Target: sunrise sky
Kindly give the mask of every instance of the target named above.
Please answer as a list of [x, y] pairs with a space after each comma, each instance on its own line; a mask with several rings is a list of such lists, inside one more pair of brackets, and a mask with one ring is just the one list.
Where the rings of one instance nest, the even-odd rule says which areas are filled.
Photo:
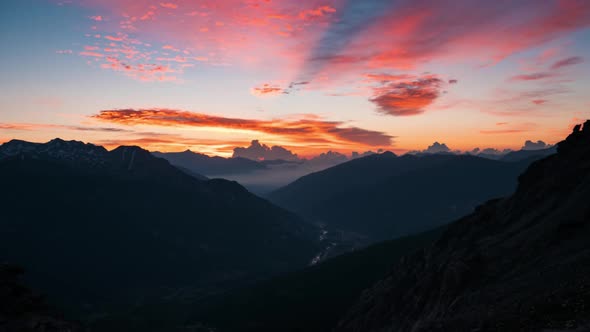
[[565, 137], [572, 125], [590, 117], [590, 0], [441, 1], [437, 0], [282, 0], [159, 0], [3, 0], [0, 22], [2, 40], [0, 93], [0, 143], [14, 138], [43, 142], [58, 137], [96, 143], [112, 148], [118, 145], [139, 145], [149, 150], [172, 151], [190, 150], [230, 157], [235, 146], [247, 146], [254, 138], [268, 145], [281, 145], [303, 156], [310, 156], [329, 150], [344, 152], [384, 149], [399, 152], [422, 149], [438, 140], [455, 150], [520, 148], [525, 140], [556, 142]]

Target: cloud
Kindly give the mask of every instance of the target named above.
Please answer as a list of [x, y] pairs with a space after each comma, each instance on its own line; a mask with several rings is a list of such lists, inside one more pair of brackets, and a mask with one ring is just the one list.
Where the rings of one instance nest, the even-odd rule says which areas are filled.
[[322, 17], [331, 13], [337, 12], [336, 11], [336, 9], [330, 6], [326, 5], [324, 5], [316, 8], [302, 11], [298, 14], [298, 16], [301, 20], [305, 20], [315, 18]]
[[389, 82], [404, 80], [410, 80], [415, 78], [415, 76], [408, 74], [393, 74], [381, 73], [377, 73], [375, 74], [365, 74], [364, 76], [368, 82], [378, 82], [382, 84], [391, 83]]
[[178, 5], [174, 3], [162, 3], [161, 1], [160, 5], [161, 7], [171, 9], [177, 9], [178, 7]]
[[104, 57], [104, 54], [96, 52], [87, 51], [84, 51], [79, 53], [79, 55], [83, 56], [94, 57], [100, 57], [100, 58]]
[[279, 86], [273, 85], [266, 83], [260, 86], [251, 89], [252, 94], [256, 96], [275, 96], [277, 95], [286, 93], [284, 89]]
[[501, 129], [499, 130], [480, 130], [480, 133], [483, 134], [510, 134], [527, 132], [530, 130], [524, 129]]
[[[319, 154], [308, 161], [313, 164], [320, 165], [322, 164], [327, 165], [333, 165], [345, 162], [349, 160], [347, 156], [341, 153], [329, 150], [331, 151]], [[358, 159], [358, 152], [355, 157]]]
[[444, 143], [434, 142], [432, 145], [428, 146], [428, 148], [422, 151], [425, 153], [444, 153], [451, 152], [451, 149]]
[[484, 5], [479, 1], [465, 0], [455, 0], [448, 2], [433, 0], [418, 1], [347, 1], [338, 11], [338, 24], [332, 24], [310, 52], [303, 72], [312, 78], [319, 73], [328, 71], [332, 75], [340, 75], [369, 68], [414, 69], [427, 62], [473, 60], [483, 65], [493, 65], [514, 54], [537, 47], [576, 31], [590, 26], [590, 2], [582, 0], [540, 1], [533, 0], [489, 2]]
[[343, 122], [335, 121], [323, 121], [315, 119], [305, 118], [290, 120], [281, 119], [263, 120], [232, 118], [164, 108], [154, 108], [152, 109], [122, 109], [102, 110], [91, 118], [119, 124], [128, 125], [184, 126], [225, 128], [243, 131], [252, 131], [285, 137], [302, 142], [319, 142], [333, 144], [354, 144], [370, 146], [391, 146], [393, 137], [385, 133], [355, 127], [345, 126]]
[[109, 35], [105, 36], [104, 35], [104, 39], [106, 39], [112, 41], [123, 41], [124, 39], [124, 37], [119, 36], [117, 37]]
[[552, 146], [547, 144], [543, 141], [539, 140], [536, 142], [530, 141], [532, 140], [527, 140], [521, 149], [524, 150], [533, 150], [546, 149], [550, 147]]
[[517, 75], [510, 78], [511, 81], [532, 81], [555, 77], [556, 75], [555, 73], [545, 72], [536, 72], [538, 73], [527, 74]]
[[307, 85], [311, 83], [312, 82], [306, 81], [300, 81], [298, 82], [292, 82], [288, 85], [288, 89], [294, 89], [298, 87], [299, 86]]
[[89, 17], [90, 19], [98, 22], [103, 21], [103, 17], [99, 15], [95, 15], [97, 16], [91, 16]]
[[381, 81], [388, 83], [373, 89], [374, 97], [369, 100], [378, 106], [378, 111], [384, 114], [396, 116], [406, 116], [417, 115], [423, 113], [426, 107], [433, 103], [440, 95], [443, 81], [439, 78], [432, 76], [405, 81], [397, 81], [390, 83], [387, 81]]
[[169, 75], [170, 73], [174, 73], [177, 71], [166, 65], [150, 64], [145, 64], [141, 63], [137, 64], [132, 64], [122, 61], [119, 58], [110, 56], [106, 58], [106, 63], [101, 64], [101, 68], [103, 68], [123, 72], [128, 76], [143, 81], [175, 81], [177, 77]]
[[502, 151], [498, 149], [494, 148], [486, 148], [480, 151], [479, 150], [479, 154], [496, 155], [501, 155], [507, 153], [506, 151]]
[[233, 154], [233, 158], [237, 158], [239, 157], [256, 160], [278, 160], [295, 161], [299, 160], [299, 157], [291, 151], [283, 147], [274, 145], [275, 146], [270, 147], [266, 145], [262, 144], [257, 140], [253, 140], [249, 147], [235, 147]]
[[104, 132], [132, 132], [131, 130], [119, 128], [107, 127], [78, 126], [70, 125], [46, 124], [20, 123], [0, 123], [0, 130], [19, 130], [34, 131], [44, 129], [55, 129], [70, 130], [81, 131]]
[[[447, 3], [435, 0], [407, 1], [368, 0], [364, 1], [314, 0], [287, 1], [244, 0], [204, 1], [83, 0], [84, 7], [109, 17], [96, 27], [101, 33], [102, 47], [107, 47], [110, 42], [132, 47], [136, 54], [123, 60], [132, 65], [143, 64], [166, 64], [166, 60], [175, 58], [162, 53], [162, 45], [180, 45], [193, 56], [208, 57], [207, 66], [228, 66], [272, 72], [273, 77], [316, 82], [316, 78], [324, 75], [337, 84], [345, 84], [350, 81], [338, 81], [338, 75], [359, 76], [366, 72], [415, 69], [421, 72], [425, 63], [445, 64], [466, 60], [482, 65], [492, 65], [513, 54], [549, 43], [590, 25], [590, 3], [582, 0], [552, 0], [540, 2], [536, 0], [490, 2], [485, 5], [473, 0], [453, 0]], [[172, 66], [178, 77], [184, 75], [179, 66]], [[195, 32], [207, 30], [199, 38], [195, 38]], [[454, 80], [445, 80], [449, 84], [455, 84]], [[139, 39], [133, 42], [129, 36]], [[90, 31], [92, 36], [99, 31]]]
[[536, 105], [540, 105], [544, 104], [548, 102], [548, 100], [542, 99], [535, 99], [531, 101], [532, 103]]
[[444, 143], [440, 143], [437, 141], [423, 150], [415, 150], [409, 151], [406, 153], [411, 154], [428, 154], [447, 153], [456, 153], [459, 151], [453, 151]]
[[575, 57], [571, 57], [555, 62], [551, 67], [551, 69], [555, 70], [560, 69], [564, 67], [570, 66], [582, 63], [584, 60], [583, 58], [578, 56], [573, 56]]
[[256, 96], [262, 97], [269, 96], [275, 96], [283, 94], [291, 94], [292, 92], [299, 91], [301, 86], [307, 85], [312, 82], [306, 81], [295, 81], [289, 83], [286, 88], [281, 87], [279, 84], [265, 83], [259, 86], [255, 87], [251, 89], [251, 93]]

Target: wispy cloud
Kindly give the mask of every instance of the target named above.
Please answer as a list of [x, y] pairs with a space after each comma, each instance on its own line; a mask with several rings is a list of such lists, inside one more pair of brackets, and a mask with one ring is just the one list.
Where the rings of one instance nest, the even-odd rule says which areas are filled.
[[274, 96], [282, 94], [291, 94], [292, 92], [299, 91], [302, 87], [311, 83], [308, 81], [298, 81], [294, 82], [290, 82], [286, 87], [282, 87], [280, 84], [266, 83], [255, 87], [251, 89], [251, 93], [256, 96], [263, 97], [270, 96]]
[[543, 80], [543, 79], [556, 77], [556, 73], [546, 72], [536, 72], [538, 73], [526, 74], [516, 75], [511, 77], [510, 80], [515, 81], [530, 81]]
[[183, 126], [225, 128], [242, 131], [251, 131], [285, 137], [300, 141], [342, 143], [352, 143], [370, 146], [391, 146], [393, 137], [385, 133], [345, 125], [342, 121], [323, 121], [315, 119], [303, 118], [296, 120], [275, 119], [271, 120], [263, 120], [232, 118], [171, 109], [155, 108], [153, 109], [122, 109], [104, 110], [93, 116], [94, 119], [125, 125]]
[[132, 132], [132, 130], [110, 127], [79, 126], [71, 125], [47, 124], [25, 123], [0, 123], [0, 130], [18, 130], [33, 131], [43, 129], [57, 129], [68, 130], [81, 131], [104, 132], [123, 132], [127, 133]]
[[582, 63], [584, 60], [583, 58], [578, 56], [573, 56], [575, 57], [571, 57], [555, 62], [550, 68], [555, 70], [560, 69], [564, 67], [570, 66]]

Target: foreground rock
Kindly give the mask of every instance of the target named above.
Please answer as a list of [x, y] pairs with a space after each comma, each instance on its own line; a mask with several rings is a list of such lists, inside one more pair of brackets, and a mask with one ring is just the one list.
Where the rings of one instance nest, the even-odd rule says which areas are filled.
[[65, 320], [58, 314], [53, 311], [45, 302], [42, 296], [34, 293], [20, 282], [19, 277], [24, 271], [16, 266], [5, 264], [0, 264], [0, 332], [80, 332], [84, 330], [77, 324]]
[[507, 198], [488, 202], [469, 215], [452, 224], [443, 236], [430, 248], [403, 259], [386, 277], [364, 293], [359, 301], [340, 323], [337, 331], [536, 331], [571, 329], [587, 330], [590, 319], [590, 202], [590, 120], [582, 128], [578, 125], [569, 137], [558, 145], [558, 153], [535, 163], [519, 178], [519, 186], [515, 194]]

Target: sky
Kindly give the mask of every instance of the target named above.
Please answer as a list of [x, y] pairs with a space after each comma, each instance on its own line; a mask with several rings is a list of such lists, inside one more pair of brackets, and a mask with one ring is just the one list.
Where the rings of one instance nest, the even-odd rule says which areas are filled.
[[590, 0], [445, 0], [281, 0], [161, 0], [3, 0], [0, 15], [0, 35], [3, 46], [0, 55], [0, 142], [16, 139], [44, 142], [56, 137], [90, 142], [112, 148], [121, 145], [137, 145], [152, 151], [182, 151], [188, 149], [212, 155], [231, 156], [235, 147], [248, 146], [252, 140], [284, 147], [305, 158], [330, 150], [344, 153], [384, 150], [399, 152], [425, 149], [437, 140], [454, 150], [468, 151], [477, 148], [520, 149], [526, 140], [553, 144], [564, 138], [574, 125], [590, 117]]

